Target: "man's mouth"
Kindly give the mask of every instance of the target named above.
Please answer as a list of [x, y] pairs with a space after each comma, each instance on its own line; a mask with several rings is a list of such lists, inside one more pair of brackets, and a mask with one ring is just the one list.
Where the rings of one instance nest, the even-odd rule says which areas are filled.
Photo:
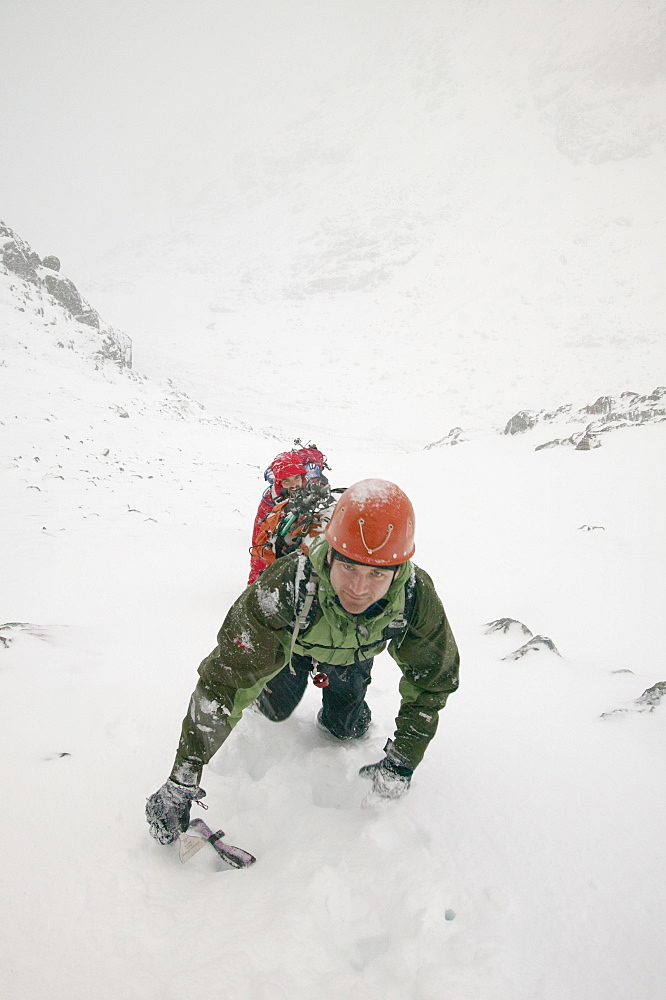
[[343, 596], [351, 605], [367, 604], [367, 598], [361, 598], [353, 596], [343, 591]]

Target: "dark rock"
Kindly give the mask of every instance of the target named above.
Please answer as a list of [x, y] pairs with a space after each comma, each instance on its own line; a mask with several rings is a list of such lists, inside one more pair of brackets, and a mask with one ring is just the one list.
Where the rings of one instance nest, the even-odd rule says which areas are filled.
[[448, 435], [432, 443], [425, 446], [424, 450], [430, 450], [439, 447], [458, 444], [463, 442], [466, 440], [463, 436], [463, 429], [459, 427], [455, 427], [449, 431]]
[[519, 433], [523, 433], [533, 428], [537, 423], [539, 419], [539, 414], [532, 411], [519, 411], [510, 418], [504, 430], [504, 434], [514, 435]]
[[88, 309], [75, 317], [77, 321], [84, 324], [99, 330], [100, 326], [100, 318], [97, 312], [93, 309]]
[[619, 714], [646, 712], [653, 712], [656, 707], [660, 704], [663, 698], [666, 698], [666, 681], [662, 681], [645, 690], [629, 707], [615, 709], [608, 712], [602, 713], [601, 718], [607, 718]]
[[[560, 446], [577, 448], [579, 444], [584, 436], [584, 434], [580, 432], [576, 432], [567, 438], [555, 439], [535, 447], [535, 451], [543, 450]], [[600, 443], [598, 442], [591, 447], [599, 447]], [[580, 450], [586, 450], [585, 448]]]
[[601, 446], [601, 443], [592, 432], [591, 433], [588, 428], [575, 446], [575, 450], [592, 450]]
[[[0, 220], [0, 260], [7, 270], [49, 292], [58, 304], [76, 320], [98, 332], [98, 349], [92, 354], [96, 362], [110, 361], [121, 367], [132, 368], [132, 345], [129, 337], [104, 323], [99, 315], [81, 295], [72, 281], [60, 274], [60, 259], [53, 255], [48, 255], [42, 261], [29, 245]], [[56, 341], [58, 347], [74, 349], [74, 340], [66, 342]], [[25, 310], [21, 303], [15, 306], [20, 312]], [[87, 344], [86, 353], [90, 352]], [[40, 313], [43, 317], [43, 308]]]
[[550, 411], [544, 414], [542, 419], [546, 421], [553, 421], [561, 419], [571, 413], [572, 408], [572, 404], [566, 404], [559, 407], [555, 411]]
[[549, 449], [561, 446], [572, 445], [575, 443], [571, 437], [567, 439], [554, 439], [544, 443], [535, 447], [535, 451]]
[[[507, 423], [504, 433], [513, 435], [530, 430], [538, 424], [556, 421], [581, 422], [585, 420], [587, 426], [584, 432], [574, 432], [570, 437], [554, 439], [536, 446], [536, 451], [562, 446], [571, 446], [580, 451], [601, 447], [600, 435], [617, 429], [649, 423], [666, 422], [666, 387], [660, 385], [652, 393], [642, 396], [632, 391], [623, 392], [618, 396], [602, 395], [593, 403], [575, 410], [568, 404], [551, 411], [519, 411]], [[588, 422], [591, 414], [596, 418], [592, 423]]]
[[83, 302], [79, 293], [72, 281], [64, 277], [49, 274], [44, 277], [44, 283], [51, 294], [72, 316], [78, 316], [84, 312]]
[[504, 633], [510, 632], [516, 626], [526, 635], [533, 636], [532, 631], [520, 621], [510, 618], [502, 618], [486, 624], [486, 635], [498, 631]]
[[614, 398], [610, 396], [601, 396], [594, 403], [583, 408], [582, 412], [597, 415], [605, 415], [611, 412], [616, 404], [616, 402]]
[[541, 635], [535, 636], [518, 649], [504, 657], [503, 660], [516, 660], [530, 653], [548, 651], [552, 652], [559, 656], [561, 655], [557, 649], [554, 643], [549, 637]]
[[35, 269], [26, 256], [15, 241], [11, 241], [5, 245], [3, 252], [2, 261], [6, 268], [17, 276], [34, 284], [39, 284], [39, 279]]
[[646, 689], [640, 697], [636, 701], [637, 706], [645, 706], [651, 711], [661, 702], [662, 698], [666, 698], [666, 681], [662, 681], [657, 683], [650, 688]]
[[645, 397], [644, 396], [645, 401], [653, 401], [657, 402], [663, 399], [664, 396], [666, 396], [666, 387], [657, 387], [652, 393]]

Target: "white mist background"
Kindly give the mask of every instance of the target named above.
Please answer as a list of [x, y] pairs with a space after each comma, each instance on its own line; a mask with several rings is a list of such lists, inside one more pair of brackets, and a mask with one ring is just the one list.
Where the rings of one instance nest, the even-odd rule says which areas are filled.
[[[571, 433], [570, 423], [511, 439], [497, 434], [516, 409], [590, 403], [600, 394], [650, 390], [664, 382], [663, 294], [664, 4], [420, 2], [103, 4], [5, 3], [2, 16], [11, 42], [1, 61], [5, 155], [0, 160], [3, 218], [41, 254], [54, 253], [95, 308], [134, 339], [135, 373], [121, 373], [52, 347], [58, 332], [19, 309], [6, 282], [0, 303], [3, 470], [2, 621], [32, 623], [1, 651], [2, 738], [12, 820], [3, 827], [3, 994], [14, 1000], [87, 995], [181, 999], [197, 989], [213, 996], [399, 998], [653, 999], [663, 987], [664, 708], [635, 713], [634, 699], [663, 676], [664, 425], [618, 430], [594, 452], [533, 451], [545, 438]], [[336, 486], [373, 474], [396, 480], [413, 497], [418, 518], [417, 560], [435, 579], [462, 650], [462, 680], [405, 803], [377, 815], [362, 810], [357, 767], [379, 757], [397, 708], [397, 673], [387, 655], [378, 659], [371, 694], [373, 727], [368, 742], [351, 747], [328, 744], [315, 729], [316, 692], [281, 726], [246, 717], [205, 774], [211, 822], [260, 858], [251, 872], [219, 872], [206, 851], [185, 866], [148, 838], [143, 801], [167, 776], [196, 670], [247, 574], [249, 536], [267, 462], [296, 435], [311, 436], [328, 453]], [[553, 639], [561, 654], [503, 661], [522, 639], [485, 635], [485, 623], [509, 615]], [[467, 444], [423, 452], [453, 426], [464, 427]]]
[[[183, 347], [210, 404], [257, 414], [265, 410], [265, 386], [276, 384], [275, 352], [290, 356], [289, 383], [305, 420], [316, 420], [323, 406], [356, 413], [356, 425], [383, 436], [386, 412], [405, 400], [395, 437], [425, 443], [429, 416], [446, 424], [507, 419], [507, 410], [560, 405], [564, 392], [586, 397], [650, 382], [663, 356], [664, 4], [528, 3], [341, 2], [189, 3], [8, 5], [15, 42], [0, 66], [14, 97], [5, 111], [9, 156], [1, 165], [7, 220], [42, 254], [54, 251], [108, 319], [133, 335], [137, 367], [160, 373], [182, 372]], [[574, 373], [570, 350], [582, 346]], [[224, 366], [209, 364], [223, 350]]]

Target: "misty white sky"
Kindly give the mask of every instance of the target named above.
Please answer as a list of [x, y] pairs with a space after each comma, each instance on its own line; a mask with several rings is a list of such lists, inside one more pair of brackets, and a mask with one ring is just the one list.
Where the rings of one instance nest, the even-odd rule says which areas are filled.
[[[366, 180], [377, 170], [393, 174], [396, 184], [411, 176], [415, 190], [438, 176], [470, 177], [470, 189], [455, 196], [475, 200], [478, 187], [509, 186], [518, 168], [526, 173], [515, 181], [518, 190], [544, 171], [543, 154], [556, 147], [569, 159], [599, 163], [628, 156], [644, 160], [663, 140], [664, 31], [658, 17], [665, 4], [590, 0], [584, 5], [505, 0], [501, 4], [414, 0], [224, 0], [2, 0], [0, 7], [4, 49], [0, 63], [1, 120], [0, 215], [42, 255], [56, 252], [71, 275], [110, 247], [144, 233], [171, 229], [181, 213], [209, 184], [224, 187], [227, 166], [244, 150], [248, 167], [274, 147], [304, 165], [312, 149], [329, 145], [331, 161], [342, 160], [352, 146], [363, 160]], [[324, 197], [335, 182], [358, 186], [358, 178], [350, 174], [341, 181], [333, 170], [321, 186]], [[491, 157], [489, 175], [477, 176], [487, 155]], [[293, 129], [286, 140], [279, 133], [286, 125]], [[546, 169], [559, 169], [556, 155]]]
[[[589, 0], [579, 12], [577, 6], [506, 0], [502, 3], [433, 3], [427, 0], [229, 0], [2, 0], [2, 35], [6, 39], [0, 67], [2, 156], [0, 160], [0, 215], [41, 254], [57, 253], [72, 271], [115, 244], [142, 233], [168, 228], [207, 185], [224, 180], [226, 167], [240, 151], [270, 151], [282, 126], [295, 125], [305, 135], [321, 120], [323, 135], [333, 135], [331, 155], [344, 156], [346, 139], [362, 148], [362, 128], [370, 127], [369, 148], [360, 149], [369, 173], [394, 159], [396, 179], [404, 172], [425, 178], [428, 160], [444, 169], [458, 154], [473, 168], [489, 149], [502, 170], [503, 149], [518, 151], [524, 136], [526, 158], [540, 172], [544, 166], [524, 115], [537, 107], [549, 133], [568, 155], [588, 157], [576, 129], [604, 147], [593, 151], [591, 159], [618, 158], [612, 135], [617, 132], [621, 155], [645, 157], [664, 137], [663, 105], [654, 82], [664, 75], [663, 27], [658, 29], [661, 4]], [[290, 136], [288, 147], [300, 159], [306, 151]], [[653, 100], [636, 105], [637, 96], [652, 89]], [[386, 111], [384, 134], [375, 128]], [[322, 133], [310, 133], [312, 143], [322, 142]], [[447, 114], [437, 122], [437, 103]]]
[[[182, 341], [187, 338], [189, 362], [208, 373], [210, 351], [223, 336], [228, 348], [223, 381], [215, 370], [208, 405], [222, 406], [221, 381], [246, 385], [248, 357], [272, 370], [265, 338], [276, 335], [299, 358], [305, 335], [317, 338], [319, 376], [326, 372], [328, 346], [351, 337], [355, 357], [345, 406], [362, 397], [372, 371], [374, 398], [391, 400], [407, 376], [392, 361], [410, 330], [409, 376], [413, 394], [433, 394], [443, 430], [466, 417], [450, 359], [458, 356], [486, 409], [490, 393], [511, 387], [496, 404], [504, 419], [518, 407], [561, 404], [568, 381], [570, 344], [587, 343], [580, 402], [593, 393], [652, 388], [653, 372], [663, 371], [664, 249], [666, 146], [666, 0], [380, 0], [87, 0], [0, 0], [5, 48], [0, 65], [0, 216], [41, 254], [56, 253], [64, 270], [108, 320], [133, 337], [137, 363], [165, 375], [182, 374]], [[643, 343], [631, 372], [626, 371], [627, 342]], [[384, 345], [384, 367], [375, 365], [373, 335]], [[255, 370], [258, 407], [266, 383]], [[356, 332], [362, 327], [370, 354], [365, 357]]]
[[379, 12], [389, 30], [397, 30], [406, 4], [365, 0], [361, 6], [348, 0], [337, 0], [335, 6], [319, 0], [117, 0], [2, 0], [2, 33], [6, 41], [0, 65], [2, 156], [0, 163], [0, 199], [3, 219], [42, 254], [57, 252], [70, 272], [88, 258], [139, 233], [166, 226], [206, 182], [223, 172], [224, 162], [252, 137], [253, 141], [294, 117], [320, 91], [324, 97], [354, 57], [356, 45], [363, 52], [371, 24]]

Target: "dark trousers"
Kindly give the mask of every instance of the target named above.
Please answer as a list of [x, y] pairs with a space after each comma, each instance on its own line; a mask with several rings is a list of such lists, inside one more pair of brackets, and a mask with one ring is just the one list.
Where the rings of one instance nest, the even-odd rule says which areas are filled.
[[370, 725], [371, 713], [365, 699], [365, 694], [371, 679], [372, 659], [366, 660], [344, 667], [316, 663], [310, 657], [294, 654], [291, 663], [293, 673], [288, 664], [278, 674], [269, 681], [259, 696], [256, 703], [262, 714], [273, 721], [282, 721], [290, 716], [304, 695], [311, 670], [326, 672], [329, 678], [329, 685], [322, 689], [322, 709], [318, 716], [318, 721], [338, 739], [356, 739], [364, 735]]

